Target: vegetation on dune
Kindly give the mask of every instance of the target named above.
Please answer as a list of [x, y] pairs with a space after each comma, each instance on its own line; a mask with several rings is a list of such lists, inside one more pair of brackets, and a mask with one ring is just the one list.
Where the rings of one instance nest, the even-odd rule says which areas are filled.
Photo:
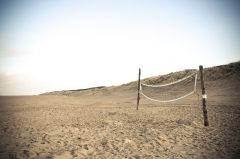
[[[238, 81], [240, 80], [240, 61], [232, 63], [226, 65], [214, 66], [215, 67], [204, 68], [204, 79], [207, 81], [223, 80], [226, 79]], [[103, 94], [105, 95], [110, 94], [117, 90], [128, 91], [135, 91], [137, 88], [137, 81], [135, 81], [117, 86], [108, 87], [102, 86], [83, 89], [69, 90], [68, 90], [49, 92], [41, 94], [42, 95], [68, 95], [66, 96], [73, 95], [77, 95], [85, 93], [86, 94]], [[197, 69], [187, 69], [185, 70], [176, 72], [172, 72], [168, 74], [151, 77], [143, 79], [141, 80], [145, 83], [154, 85], [155, 84], [162, 84], [167, 83], [181, 79], [198, 71]]]

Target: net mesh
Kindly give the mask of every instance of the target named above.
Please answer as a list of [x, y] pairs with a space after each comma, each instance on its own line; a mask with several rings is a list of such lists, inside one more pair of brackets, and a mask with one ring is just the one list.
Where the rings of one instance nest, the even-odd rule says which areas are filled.
[[151, 80], [146, 82], [141, 82], [140, 89], [140, 91], [141, 95], [150, 100], [156, 102], [166, 103], [170, 102], [174, 102], [185, 98], [189, 96], [194, 94], [196, 91], [197, 76], [197, 72], [191, 72], [191, 73], [179, 79], [171, 78], [163, 79], [160, 83], [150, 84], [153, 83]]

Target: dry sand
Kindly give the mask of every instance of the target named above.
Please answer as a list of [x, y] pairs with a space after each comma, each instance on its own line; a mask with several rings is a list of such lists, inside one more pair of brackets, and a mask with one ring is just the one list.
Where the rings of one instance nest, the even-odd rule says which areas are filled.
[[81, 101], [78, 97], [48, 96], [33, 96], [31, 97], [1, 97], [1, 106], [0, 111], [1, 121], [0, 136], [1, 140], [0, 147], [0, 158], [54, 158], [58, 159], [71, 158], [171, 158], [237, 158], [240, 154], [240, 129], [237, 125], [240, 121], [240, 112], [239, 105], [213, 106], [208, 106], [210, 126], [205, 128], [202, 123], [202, 112], [200, 107], [196, 106], [164, 106], [160, 107], [150, 104], [141, 104], [138, 112], [135, 108], [135, 103], [97, 103], [93, 104]]
[[132, 83], [118, 87], [103, 88], [101, 91], [93, 90], [88, 90], [84, 93], [78, 92], [68, 92], [68, 96], [64, 95], [50, 95], [15, 97], [0, 97], [0, 158], [5, 159], [9, 158], [14, 159], [19, 158], [54, 159], [83, 158], [130, 158], [134, 159], [147, 158], [151, 159], [154, 158], [212, 158], [216, 159], [225, 158], [240, 158], [240, 100], [239, 95], [240, 85], [239, 78], [229, 78], [216, 81], [210, 80], [206, 82], [206, 87], [208, 95], [207, 104], [210, 126], [206, 127], [203, 126], [201, 102], [196, 100], [196, 96], [192, 96], [184, 101], [186, 103], [175, 103], [171, 105], [162, 105], [158, 103], [152, 103], [142, 98], [140, 102], [140, 106], [138, 111], [136, 111], [136, 83]]

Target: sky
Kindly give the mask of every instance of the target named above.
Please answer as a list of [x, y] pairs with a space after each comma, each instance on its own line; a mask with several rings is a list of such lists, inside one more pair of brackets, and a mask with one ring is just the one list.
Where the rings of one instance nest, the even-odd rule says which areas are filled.
[[231, 63], [240, 60], [240, 3], [236, 0], [124, 0], [118, 1], [110, 0], [10, 0], [0, 0], [0, 95], [34, 95], [51, 91], [86, 88], [91, 87], [117, 85], [137, 80], [138, 76], [138, 68], [142, 69], [142, 78], [159, 75], [186, 69], [198, 69], [199, 64], [205, 67]]

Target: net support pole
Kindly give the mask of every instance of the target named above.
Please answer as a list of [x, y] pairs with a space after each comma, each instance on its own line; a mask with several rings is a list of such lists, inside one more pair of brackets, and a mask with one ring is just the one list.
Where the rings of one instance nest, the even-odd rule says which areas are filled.
[[137, 101], [137, 105], [136, 109], [138, 110], [140, 98], [140, 78], [141, 74], [141, 70], [139, 67], [138, 81], [138, 88]]
[[204, 122], [204, 126], [209, 126], [208, 115], [207, 109], [206, 106], [206, 100], [207, 96], [206, 95], [204, 82], [203, 73], [203, 66], [201, 65], [199, 66], [200, 76], [201, 83], [202, 93], [202, 97], [203, 109], [202, 107], [203, 111]]

